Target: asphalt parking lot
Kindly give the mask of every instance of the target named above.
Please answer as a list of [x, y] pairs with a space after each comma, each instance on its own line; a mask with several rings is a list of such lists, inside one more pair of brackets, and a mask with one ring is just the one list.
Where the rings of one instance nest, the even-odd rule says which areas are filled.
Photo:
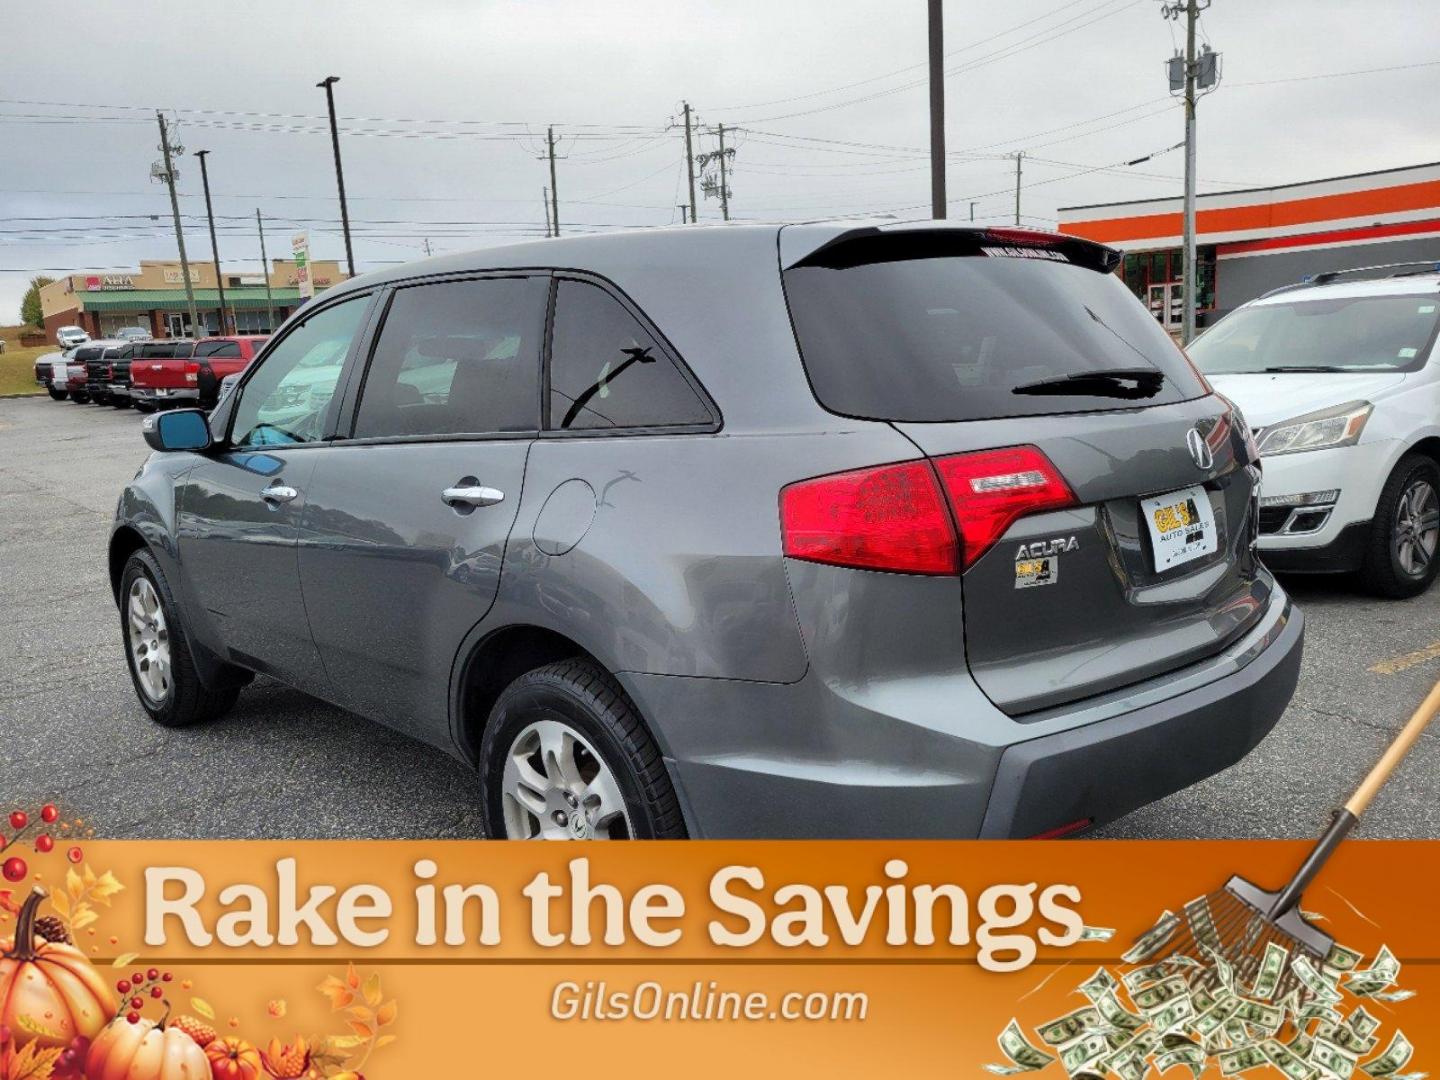
[[[0, 399], [0, 804], [56, 799], [110, 837], [240, 838], [471, 837], [481, 835], [473, 775], [434, 749], [269, 681], [257, 680], [223, 721], [190, 729], [168, 731], [150, 722], [137, 704], [127, 675], [103, 550], [118, 492], [147, 454], [134, 412], [39, 398]], [[1440, 674], [1440, 590], [1404, 603], [1376, 601], [1333, 579], [1290, 579], [1284, 582], [1307, 611], [1309, 630], [1299, 692], [1275, 731], [1252, 755], [1229, 771], [1106, 827], [1100, 835], [1116, 838], [1309, 837], [1320, 829]], [[1440, 838], [1440, 731], [1427, 734], [1371, 810], [1361, 834], [1373, 838]]]

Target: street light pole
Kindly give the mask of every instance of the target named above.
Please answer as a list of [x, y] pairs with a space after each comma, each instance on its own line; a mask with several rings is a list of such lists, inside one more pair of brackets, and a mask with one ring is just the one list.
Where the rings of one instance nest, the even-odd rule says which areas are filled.
[[932, 218], [946, 219], [947, 204], [945, 158], [945, 130], [944, 123], [945, 95], [943, 61], [943, 0], [928, 0], [930, 123], [931, 134], [930, 153], [932, 192]]
[[351, 277], [355, 276], [355, 269], [340, 149], [332, 85], [340, 80], [338, 76], [329, 76], [315, 86], [325, 89], [327, 102], [342, 221], [342, 225], [348, 269]]
[[276, 328], [274, 314], [274, 310], [270, 279], [271, 270], [266, 251], [263, 227], [263, 222], [260, 210], [257, 206], [256, 217], [264, 275], [267, 305], [267, 333], [273, 333]]
[[210, 150], [199, 150], [194, 154], [200, 161], [209, 232], [211, 241], [214, 272], [216, 277], [220, 318], [219, 323], [219, 332], [222, 336], [228, 333], [224, 287], [220, 263], [210, 190], [208, 182], [208, 172], [206, 159]]

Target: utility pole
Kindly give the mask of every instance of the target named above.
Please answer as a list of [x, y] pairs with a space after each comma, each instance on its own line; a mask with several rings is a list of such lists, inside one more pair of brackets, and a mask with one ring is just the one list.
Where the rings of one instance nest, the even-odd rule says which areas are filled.
[[550, 219], [553, 236], [560, 237], [560, 227], [558, 215], [558, 189], [556, 179], [556, 156], [555, 149], [556, 145], [553, 126], [547, 128], [547, 143], [549, 162], [550, 182]]
[[432, 252], [429, 238], [424, 236], [423, 241], [424, 250], [427, 257], [431, 256]]
[[1015, 226], [1021, 226], [1021, 198], [1023, 150], [1014, 154], [1016, 163], [1015, 194]]
[[728, 202], [729, 194], [727, 176], [725, 137], [725, 128], [723, 123], [717, 125], [719, 157], [720, 191], [720, 198], [723, 220], [727, 221], [730, 219]]
[[200, 161], [208, 224], [212, 248], [213, 265], [216, 278], [220, 319], [219, 324], [219, 333], [223, 336], [229, 332], [226, 310], [225, 297], [210, 191], [206, 158], [210, 150], [200, 150], [194, 154]]
[[696, 223], [698, 219], [697, 214], [695, 168], [692, 135], [692, 109], [688, 102], [682, 102], [684, 118], [685, 142], [688, 180], [690, 223]]
[[315, 86], [325, 89], [327, 101], [334, 159], [342, 221], [342, 227], [349, 274], [353, 278], [356, 273], [354, 261], [343, 174], [333, 93], [333, 84], [339, 81], [339, 77], [329, 76]]
[[[163, 179], [168, 185], [178, 249], [185, 289], [192, 333], [198, 324], [198, 319], [188, 261], [184, 241], [177, 195], [175, 186], [176, 174], [172, 160], [172, 149], [169, 139], [166, 122], [162, 112], [157, 111], [157, 119], [159, 126], [163, 159]], [[182, 151], [183, 147], [176, 146], [176, 152]]]
[[945, 100], [943, 61], [943, 0], [928, 0], [929, 76], [930, 104], [930, 152], [932, 199], [932, 218], [945, 219], [947, 215], [944, 112]]
[[[1175, 56], [1169, 64], [1171, 91], [1183, 90], [1185, 121], [1185, 163], [1183, 207], [1181, 344], [1188, 344], [1195, 336], [1198, 301], [1198, 268], [1196, 230], [1196, 171], [1197, 103], [1200, 90], [1213, 89], [1218, 81], [1219, 57], [1207, 47], [1198, 55], [1196, 47], [1197, 25], [1200, 14], [1210, 6], [1210, 0], [1175, 0], [1162, 6], [1162, 14], [1169, 19], [1186, 18], [1186, 42], [1183, 60]], [[1177, 64], [1183, 64], [1183, 70], [1176, 72]]]
[[548, 239], [552, 234], [549, 192], [549, 188], [542, 186], [542, 204], [545, 221], [545, 235]]
[[276, 328], [275, 324], [273, 300], [270, 281], [271, 270], [266, 251], [263, 227], [263, 222], [260, 210], [257, 206], [256, 215], [265, 284], [267, 307], [267, 323], [268, 331], [273, 333]]
[[973, 223], [975, 219], [975, 201], [971, 201], [969, 204], [969, 220]]

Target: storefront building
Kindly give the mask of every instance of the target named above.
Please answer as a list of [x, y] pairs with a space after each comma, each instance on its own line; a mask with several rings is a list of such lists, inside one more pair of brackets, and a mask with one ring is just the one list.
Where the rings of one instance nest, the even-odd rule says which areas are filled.
[[[271, 332], [301, 304], [294, 260], [273, 260], [269, 272], [268, 297], [265, 273], [224, 270], [225, 328], [222, 332], [218, 284], [212, 262], [190, 262], [190, 273], [199, 327], [192, 327], [181, 265], [178, 261], [142, 261], [136, 271], [70, 275], [41, 288], [40, 296], [47, 338], [53, 342], [59, 326], [78, 325], [95, 338], [109, 337], [122, 327], [140, 326], [158, 338]], [[334, 260], [311, 263], [317, 293], [347, 278]]]
[[[1196, 213], [1199, 320], [1201, 326], [1267, 291], [1323, 271], [1419, 261], [1440, 261], [1440, 163], [1272, 187], [1198, 196]], [[1061, 208], [1058, 230], [1105, 243], [1126, 252], [1121, 272], [1127, 284], [1171, 332], [1180, 330], [1182, 198], [1173, 198]]]

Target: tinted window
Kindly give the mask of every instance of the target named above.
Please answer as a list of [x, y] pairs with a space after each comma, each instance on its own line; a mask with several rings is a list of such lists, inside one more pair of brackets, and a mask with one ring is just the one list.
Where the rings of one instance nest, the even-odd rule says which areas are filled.
[[705, 424], [713, 421], [707, 406], [642, 325], [616, 299], [594, 284], [563, 280], [558, 285], [552, 344], [551, 371], [550, 427], [558, 429], [590, 429]]
[[175, 358], [189, 358], [193, 356], [195, 345], [193, 342], [176, 342], [173, 347], [173, 351], [170, 355]]
[[542, 333], [548, 278], [498, 278], [417, 286], [396, 290], [375, 348], [363, 388], [354, 436], [359, 438], [535, 430], [539, 426], [539, 342]]
[[323, 433], [325, 416], [337, 386], [348, 349], [359, 328], [369, 298], [361, 295], [316, 312], [296, 327], [270, 351], [243, 389], [235, 407], [231, 443], [241, 446], [271, 445], [318, 441]]
[[1207, 374], [1324, 368], [1347, 371], [1416, 369], [1424, 363], [1440, 321], [1440, 303], [1434, 295], [1401, 295], [1314, 299], [1262, 304], [1237, 310], [1219, 322], [1190, 346], [1190, 357]]
[[99, 359], [103, 356], [103, 348], [98, 347], [80, 348], [76, 353], [74, 358], [78, 361], [87, 361]]
[[173, 356], [175, 345], [168, 343], [145, 344], [139, 347], [135, 355], [142, 359], [169, 358]]
[[[1094, 410], [1179, 401], [1202, 395], [1205, 389], [1175, 344], [1115, 275], [1071, 263], [1063, 252], [986, 243], [982, 234], [965, 232], [942, 240], [892, 237], [840, 245], [784, 272], [784, 286], [805, 368], [816, 396], [827, 409], [845, 415], [897, 421], [947, 421]], [[1141, 379], [1073, 381], [1078, 376], [1103, 370], [1141, 373]]]
[[198, 342], [193, 353], [197, 357], [237, 358], [241, 356], [240, 345], [232, 341]]

